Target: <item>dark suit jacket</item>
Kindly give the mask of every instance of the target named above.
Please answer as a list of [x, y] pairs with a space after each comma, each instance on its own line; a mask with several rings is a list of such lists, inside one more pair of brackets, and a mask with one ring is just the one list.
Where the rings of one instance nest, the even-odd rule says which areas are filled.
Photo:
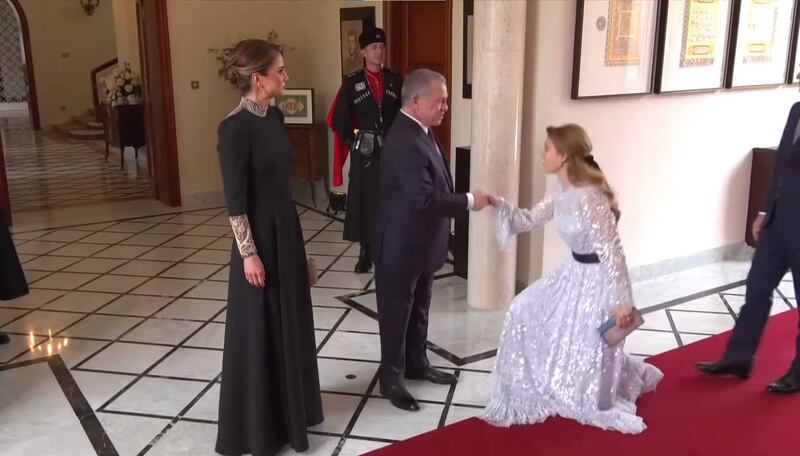
[[375, 222], [374, 257], [377, 267], [384, 267], [391, 271], [404, 271], [420, 273], [433, 273], [444, 265], [447, 253], [451, 218], [467, 216], [467, 195], [454, 193], [449, 167], [440, 152], [436, 150], [432, 140], [416, 122], [401, 112], [397, 116], [387, 136], [380, 162], [380, 190], [377, 214]]
[[765, 226], [772, 222], [777, 199], [790, 203], [781, 205], [794, 213], [794, 219], [800, 214], [800, 139], [795, 145], [794, 138], [796, 129], [800, 120], [800, 103], [795, 103], [790, 111], [776, 156], [772, 181], [762, 211], [766, 213]]

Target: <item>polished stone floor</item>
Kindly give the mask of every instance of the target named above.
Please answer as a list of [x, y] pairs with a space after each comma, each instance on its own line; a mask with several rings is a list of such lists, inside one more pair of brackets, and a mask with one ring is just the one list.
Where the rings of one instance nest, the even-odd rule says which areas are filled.
[[[32, 290], [29, 296], [0, 303], [0, 330], [11, 334], [12, 343], [0, 347], [0, 454], [7, 455], [213, 455], [225, 317], [225, 302], [231, 234], [223, 206], [188, 210], [160, 208], [156, 205], [144, 205], [100, 222], [101, 207], [69, 218], [70, 226], [60, 225], [45, 217], [15, 228], [14, 239]], [[452, 274], [450, 264], [440, 271], [435, 284], [429, 334], [432, 363], [459, 376], [458, 384], [451, 387], [409, 381], [411, 391], [423, 404], [418, 413], [398, 411], [376, 393], [376, 374], [379, 356], [373, 277], [352, 273], [358, 247], [341, 240], [342, 223], [323, 212], [298, 205], [307, 250], [323, 271], [318, 284], [312, 289], [319, 362], [326, 421], [313, 429], [309, 455], [356, 455], [478, 414], [487, 400], [490, 373], [504, 312], [473, 310], [466, 305], [466, 281]], [[637, 305], [645, 312], [646, 324], [627, 339], [626, 350], [642, 358], [685, 345], [731, 328], [743, 301], [743, 282], [750, 264], [732, 260], [634, 284]], [[788, 275], [777, 290], [773, 313], [791, 310], [798, 302]]]
[[135, 170], [121, 170], [119, 163], [106, 161], [102, 151], [102, 142], [72, 140], [57, 135], [32, 130], [27, 117], [0, 117], [0, 123], [11, 204], [15, 213], [44, 210], [69, 206], [79, 206], [101, 202], [118, 202], [150, 198], [152, 193], [151, 182], [146, 176], [138, 175]]

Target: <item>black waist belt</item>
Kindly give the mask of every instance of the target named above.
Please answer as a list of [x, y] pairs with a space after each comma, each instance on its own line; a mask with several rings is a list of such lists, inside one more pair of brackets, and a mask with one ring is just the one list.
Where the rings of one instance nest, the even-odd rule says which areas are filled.
[[593, 264], [600, 263], [600, 257], [595, 253], [579, 254], [573, 251], [572, 253], [573, 257], [577, 262], [587, 264]]

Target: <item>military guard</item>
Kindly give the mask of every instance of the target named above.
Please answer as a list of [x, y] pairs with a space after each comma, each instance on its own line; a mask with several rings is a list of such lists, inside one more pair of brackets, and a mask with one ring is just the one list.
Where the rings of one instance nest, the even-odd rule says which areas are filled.
[[380, 152], [385, 137], [401, 106], [402, 77], [399, 73], [384, 67], [386, 55], [386, 40], [384, 31], [379, 28], [371, 28], [362, 32], [359, 37], [361, 54], [365, 61], [364, 69], [347, 74], [328, 114], [327, 125], [334, 131], [334, 169], [333, 182], [335, 186], [342, 185], [342, 169], [349, 153], [351, 157], [344, 232], [344, 240], [360, 243], [360, 256], [355, 268], [355, 273], [368, 273], [373, 266], [369, 243], [373, 235], [373, 222], [377, 201]]

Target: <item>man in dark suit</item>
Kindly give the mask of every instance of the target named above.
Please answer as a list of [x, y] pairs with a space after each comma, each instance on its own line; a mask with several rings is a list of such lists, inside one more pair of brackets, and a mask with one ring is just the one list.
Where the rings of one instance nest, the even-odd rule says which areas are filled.
[[[787, 272], [791, 269], [794, 281], [795, 295], [800, 297], [800, 103], [796, 103], [791, 109], [777, 152], [771, 186], [765, 203], [752, 228], [757, 245], [749, 274], [747, 278], [745, 304], [742, 308], [723, 358], [715, 362], [700, 362], [697, 366], [701, 371], [714, 375], [735, 375], [743, 379], [749, 376], [754, 356], [770, 313], [773, 292]], [[792, 393], [800, 391], [800, 333], [796, 341], [796, 356], [788, 371], [783, 377], [768, 385], [767, 390], [774, 393]]]
[[488, 204], [488, 197], [482, 191], [455, 195], [448, 165], [444, 157], [441, 144], [436, 140], [431, 127], [440, 125], [447, 110], [447, 86], [443, 76], [431, 70], [422, 69], [411, 72], [406, 78], [402, 90], [402, 107], [387, 136], [380, 165], [380, 188], [378, 210], [375, 222], [375, 254], [377, 298], [381, 348], [380, 391], [394, 406], [411, 411], [419, 410], [419, 405], [401, 383], [401, 376], [410, 379], [425, 379], [438, 384], [455, 384], [457, 379], [452, 375], [432, 368], [426, 354], [428, 318], [434, 274], [446, 261], [451, 218], [467, 216], [469, 209], [480, 210]]

